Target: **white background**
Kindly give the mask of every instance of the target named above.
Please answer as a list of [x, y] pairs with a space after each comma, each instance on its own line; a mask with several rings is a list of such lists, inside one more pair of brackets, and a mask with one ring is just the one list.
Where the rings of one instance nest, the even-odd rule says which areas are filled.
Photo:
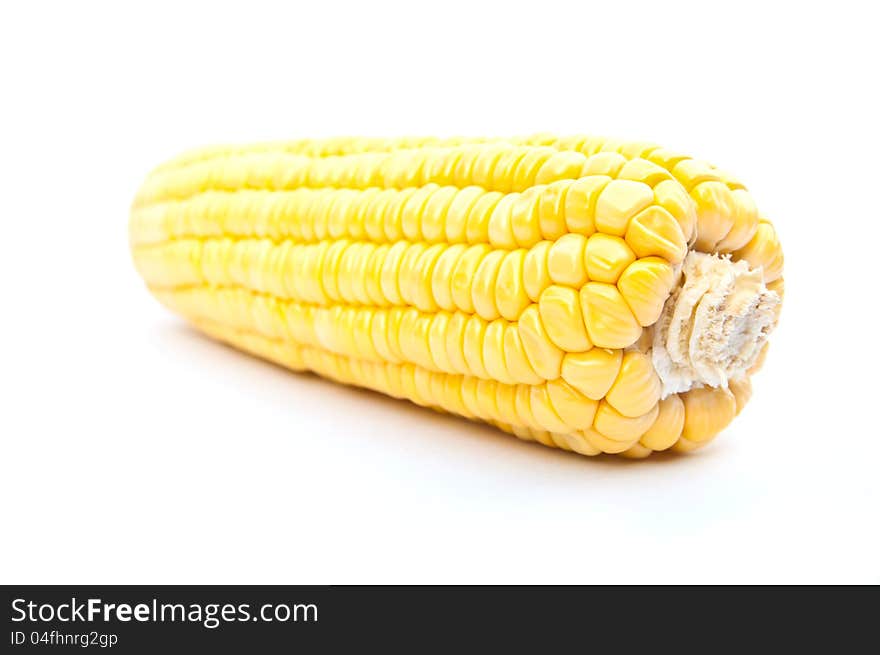
[[[866, 3], [554, 3], [335, 3], [5, 2], [0, 10], [0, 281], [0, 371], [0, 583], [709, 582], [880, 582], [877, 297], [880, 190], [877, 18]], [[132, 268], [127, 249], [127, 208], [138, 185], [152, 166], [192, 145], [339, 134], [522, 134], [587, 132], [652, 140], [711, 160], [743, 177], [781, 234], [786, 254], [786, 307], [750, 406], [716, 442], [697, 454], [639, 462], [584, 458], [523, 443], [490, 429], [262, 363], [198, 336], [149, 297]]]

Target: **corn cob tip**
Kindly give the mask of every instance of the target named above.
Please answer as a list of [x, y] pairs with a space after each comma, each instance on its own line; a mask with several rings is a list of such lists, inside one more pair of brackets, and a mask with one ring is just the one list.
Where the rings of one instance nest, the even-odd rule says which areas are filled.
[[679, 285], [671, 294], [654, 329], [652, 360], [662, 384], [662, 398], [703, 386], [727, 388], [729, 381], [742, 379], [757, 360], [777, 320], [781, 297], [765, 285], [761, 269], [750, 268], [745, 260], [733, 261], [729, 257], [692, 251], [684, 261]]

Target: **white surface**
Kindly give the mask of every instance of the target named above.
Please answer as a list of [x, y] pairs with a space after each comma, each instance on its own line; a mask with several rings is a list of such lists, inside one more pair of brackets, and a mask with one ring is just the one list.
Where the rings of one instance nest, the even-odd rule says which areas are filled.
[[[209, 3], [5, 3], [0, 11], [0, 161], [2, 236], [2, 409], [0, 413], [0, 582], [213, 583], [450, 582], [880, 582], [878, 521], [877, 248], [880, 231], [876, 64], [880, 57], [868, 3], [712, 6], [704, 3], [573, 3], [386, 5], [375, 2], [340, 5], [315, 1], [307, 4]], [[644, 137], [709, 159], [741, 175], [781, 233], [786, 253], [787, 306], [751, 403], [730, 429], [703, 453], [638, 462], [588, 459], [519, 442], [494, 430], [262, 363], [197, 336], [147, 296], [129, 262], [126, 231], [128, 203], [150, 167], [192, 145], [333, 134], [470, 133], [512, 134], [539, 131]]]

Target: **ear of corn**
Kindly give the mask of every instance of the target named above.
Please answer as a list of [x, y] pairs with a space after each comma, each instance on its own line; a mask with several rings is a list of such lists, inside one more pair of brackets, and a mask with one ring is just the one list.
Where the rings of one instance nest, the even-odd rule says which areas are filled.
[[[535, 136], [511, 139], [328, 139], [207, 149], [189, 153], [156, 169], [136, 195], [130, 219], [131, 248], [136, 267], [157, 299], [210, 335], [295, 370], [305, 370], [497, 426], [522, 438], [584, 454], [615, 453], [638, 458], [663, 449], [690, 450], [706, 443], [730, 422], [751, 394], [746, 368], [754, 369], [766, 334], [772, 328], [782, 295], [782, 253], [776, 234], [740, 182], [710, 165], [651, 144], [582, 137]], [[741, 313], [705, 325], [738, 346], [720, 363], [657, 341], [683, 327], [678, 313], [698, 290], [705, 313], [741, 305]], [[714, 300], [714, 285], [696, 290], [696, 273], [714, 267], [732, 280], [726, 297]], [[772, 317], [753, 329], [757, 287]], [[746, 357], [739, 341], [752, 338], [755, 352]], [[725, 256], [694, 263], [694, 252]], [[729, 333], [731, 321], [739, 321], [735, 339]]]

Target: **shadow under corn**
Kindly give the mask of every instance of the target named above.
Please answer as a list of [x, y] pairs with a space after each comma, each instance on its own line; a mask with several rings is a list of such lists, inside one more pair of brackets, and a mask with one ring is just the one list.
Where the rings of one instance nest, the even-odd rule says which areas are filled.
[[[326, 434], [340, 439], [347, 437], [333, 429], [332, 421], [342, 410], [347, 414], [369, 410], [370, 417], [380, 412], [384, 418], [379, 429], [371, 429], [367, 420], [361, 426], [371, 439], [382, 440], [388, 447], [407, 451], [413, 448], [413, 429], [418, 430], [421, 448], [442, 459], [453, 459], [466, 447], [468, 457], [478, 457], [482, 464], [501, 467], [524, 466], [533, 472], [537, 468], [551, 468], [570, 472], [640, 470], [658, 467], [677, 469], [700, 465], [700, 460], [712, 458], [717, 445], [688, 454], [670, 452], [656, 453], [645, 459], [630, 459], [614, 455], [586, 456], [521, 440], [489, 425], [429, 409], [367, 389], [339, 384], [308, 372], [295, 372], [212, 339], [184, 323], [175, 321], [163, 324], [156, 332], [162, 350], [175, 350], [174, 357], [205, 361], [209, 359], [212, 375], [221, 370], [225, 383], [240, 387], [243, 394], [267, 394], [270, 400], [294, 406], [289, 400], [295, 398], [297, 412], [302, 411], [303, 399], [307, 401], [305, 410], [327, 416]], [[347, 438], [363, 438], [349, 434]], [[293, 425], [297, 417], [291, 416]]]

